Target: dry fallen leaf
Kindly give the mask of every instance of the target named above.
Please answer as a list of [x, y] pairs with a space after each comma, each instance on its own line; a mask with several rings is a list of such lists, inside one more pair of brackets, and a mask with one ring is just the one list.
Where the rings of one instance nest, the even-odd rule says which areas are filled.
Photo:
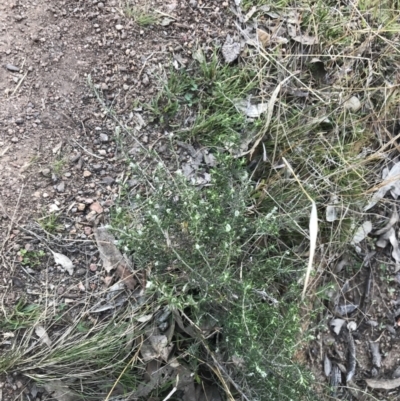
[[357, 112], [361, 107], [361, 103], [359, 99], [355, 96], [352, 96], [352, 97], [345, 101], [343, 106], [345, 107], [343, 108], [350, 110], [354, 112]]
[[244, 18], [244, 22], [245, 22], [249, 21], [254, 14], [257, 10], [257, 7], [255, 6], [253, 6], [247, 13]]
[[329, 357], [325, 353], [324, 360], [324, 372], [326, 377], [329, 377], [331, 373], [332, 367], [332, 363]]
[[62, 254], [52, 251], [51, 250], [52, 253], [56, 264], [61, 266], [71, 275], [73, 274], [74, 268], [72, 261], [66, 256]]
[[117, 267], [116, 272], [119, 277], [124, 284], [125, 284], [127, 288], [131, 290], [135, 289], [137, 282], [134, 277], [134, 275], [130, 269], [126, 264], [122, 263], [120, 263]]
[[233, 38], [229, 35], [228, 35], [224, 44], [222, 47], [222, 54], [224, 59], [227, 64], [231, 63], [237, 59], [240, 53], [241, 47], [240, 43], [239, 42], [235, 42]]
[[168, 26], [175, 21], [173, 18], [166, 17], [161, 20], [160, 25], [166, 27], [164, 26]]
[[121, 253], [115, 245], [115, 239], [108, 231], [106, 227], [99, 227], [94, 230], [95, 237], [104, 268], [108, 273], [115, 268], [116, 272], [128, 289], [134, 289], [137, 283], [133, 276], [133, 273], [128, 261]]
[[154, 314], [147, 314], [149, 315], [144, 315], [136, 319], [139, 322], [144, 323], [152, 319], [153, 315]]
[[79, 398], [78, 394], [74, 393], [68, 386], [61, 381], [59, 380], [53, 380], [46, 383], [45, 382], [44, 387], [47, 392], [47, 393], [51, 394], [52, 398], [57, 400], [58, 401], [75, 401]]
[[372, 230], [372, 223], [369, 221], [367, 221], [363, 223], [356, 231], [351, 242], [351, 244], [355, 245], [358, 244], [365, 239]]
[[337, 206], [339, 203], [338, 199], [336, 195], [332, 195], [330, 200], [330, 204], [327, 206], [326, 211], [326, 221], [329, 222], [334, 222], [336, 219], [337, 221], [337, 213], [339, 209]]
[[38, 337], [39, 337], [40, 341], [44, 343], [50, 347], [52, 343], [44, 327], [39, 325], [37, 326], [35, 326], [35, 332]]
[[389, 240], [393, 248], [392, 252], [392, 256], [396, 263], [395, 271], [396, 273], [399, 269], [400, 271], [400, 253], [399, 244], [396, 235], [395, 230], [391, 230], [391, 234], [389, 238]]
[[53, 154], [56, 154], [60, 152], [58, 151], [60, 151], [63, 144], [63, 142], [61, 142], [57, 144], [52, 150]]
[[333, 268], [334, 273], [338, 273], [342, 271], [345, 266], [349, 265], [349, 262], [347, 258], [346, 257], [342, 259], [337, 263], [337, 264], [334, 269]]
[[259, 29], [257, 29], [257, 36], [260, 43], [265, 47], [269, 44], [271, 39], [271, 35], [266, 32], [266, 31]]
[[335, 333], [335, 334], [339, 335], [341, 329], [345, 323], [345, 320], [337, 318], [331, 320], [330, 325], [332, 329]]
[[235, 102], [235, 107], [241, 112], [248, 117], [252, 118], [256, 118], [261, 116], [264, 112], [268, 110], [268, 104], [266, 103], [255, 104], [251, 104], [249, 100], [240, 100]]

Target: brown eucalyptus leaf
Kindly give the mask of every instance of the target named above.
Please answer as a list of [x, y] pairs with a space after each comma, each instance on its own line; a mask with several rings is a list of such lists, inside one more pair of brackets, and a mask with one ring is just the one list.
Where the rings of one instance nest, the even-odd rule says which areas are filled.
[[271, 40], [271, 35], [269, 34], [265, 31], [261, 29], [257, 29], [257, 36], [260, 43], [261, 43], [263, 47], [267, 47]]

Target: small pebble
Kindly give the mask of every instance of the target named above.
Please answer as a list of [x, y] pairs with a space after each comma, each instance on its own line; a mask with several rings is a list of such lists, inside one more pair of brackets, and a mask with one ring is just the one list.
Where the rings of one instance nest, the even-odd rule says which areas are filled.
[[86, 270], [84, 268], [80, 268], [76, 270], [75, 273], [76, 276], [82, 276], [86, 274]]
[[90, 205], [90, 210], [94, 211], [99, 214], [101, 214], [103, 211], [103, 207], [97, 202], [95, 202]]
[[19, 67], [15, 66], [11, 64], [6, 64], [5, 66], [7, 70], [11, 71], [12, 72], [18, 72], [20, 71]]
[[90, 171], [86, 170], [83, 172], [83, 176], [86, 178], [91, 176], [92, 175]]
[[89, 269], [91, 270], [89, 271], [95, 272], [97, 269], [97, 265], [95, 264], [90, 264]]
[[108, 135], [107, 135], [103, 133], [101, 133], [99, 137], [100, 141], [106, 143], [104, 142], [108, 142], [109, 140], [109, 139]]
[[78, 154], [71, 155], [70, 158], [70, 162], [73, 163], [77, 162], [81, 157], [81, 153], [76, 153]]
[[101, 183], [107, 185], [112, 185], [114, 182], [115, 181], [114, 178], [110, 177], [111, 176], [107, 176], [102, 178]]
[[66, 183], [62, 182], [58, 185], [57, 184], [56, 190], [60, 193], [64, 192], [65, 190], [65, 184]]

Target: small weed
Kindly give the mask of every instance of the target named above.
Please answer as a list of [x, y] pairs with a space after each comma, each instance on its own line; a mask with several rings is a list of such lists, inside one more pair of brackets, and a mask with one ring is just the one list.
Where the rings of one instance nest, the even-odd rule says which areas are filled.
[[62, 172], [66, 164], [66, 160], [63, 158], [55, 160], [52, 164], [52, 170], [55, 175], [60, 175]]
[[[205, 55], [199, 50], [196, 54], [197, 61], [186, 70], [169, 70], [167, 81], [158, 94], [148, 107], [160, 124], [173, 127], [182, 140], [196, 140], [201, 139], [201, 143], [208, 146], [229, 148], [237, 146], [248, 126], [245, 116], [237, 111], [235, 100], [246, 98], [251, 95], [257, 83], [253, 71], [232, 67], [223, 66], [215, 52], [207, 62]], [[187, 126], [181, 121], [188, 121]]]
[[39, 265], [46, 254], [43, 250], [36, 251], [30, 250], [22, 249], [17, 253], [19, 253], [20, 259], [20, 263], [25, 266], [28, 265], [31, 267], [35, 267]]
[[63, 226], [59, 221], [59, 217], [58, 215], [54, 213], [49, 213], [51, 214], [47, 214], [37, 220], [42, 229], [46, 232], [51, 234], [56, 232], [61, 231], [65, 228]]
[[156, 24], [158, 20], [158, 16], [152, 12], [147, 9], [149, 8], [145, 7], [134, 6], [127, 3], [124, 8], [124, 12], [125, 16], [134, 20], [140, 27], [145, 27]]
[[25, 299], [21, 298], [16, 305], [10, 316], [6, 316], [4, 322], [0, 326], [1, 329], [6, 330], [16, 331], [22, 329], [32, 326], [37, 321], [39, 317], [41, 312], [41, 308], [37, 305], [28, 303]]

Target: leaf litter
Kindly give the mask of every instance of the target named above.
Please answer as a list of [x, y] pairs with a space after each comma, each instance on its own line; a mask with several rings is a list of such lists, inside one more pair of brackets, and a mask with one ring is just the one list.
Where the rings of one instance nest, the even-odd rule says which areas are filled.
[[376, 205], [379, 201], [383, 199], [387, 192], [390, 191], [394, 199], [397, 199], [400, 194], [400, 162], [396, 162], [393, 166], [389, 171], [390, 172], [385, 172], [385, 177], [377, 192], [375, 192], [370, 201], [364, 208], [364, 212], [369, 210]]

